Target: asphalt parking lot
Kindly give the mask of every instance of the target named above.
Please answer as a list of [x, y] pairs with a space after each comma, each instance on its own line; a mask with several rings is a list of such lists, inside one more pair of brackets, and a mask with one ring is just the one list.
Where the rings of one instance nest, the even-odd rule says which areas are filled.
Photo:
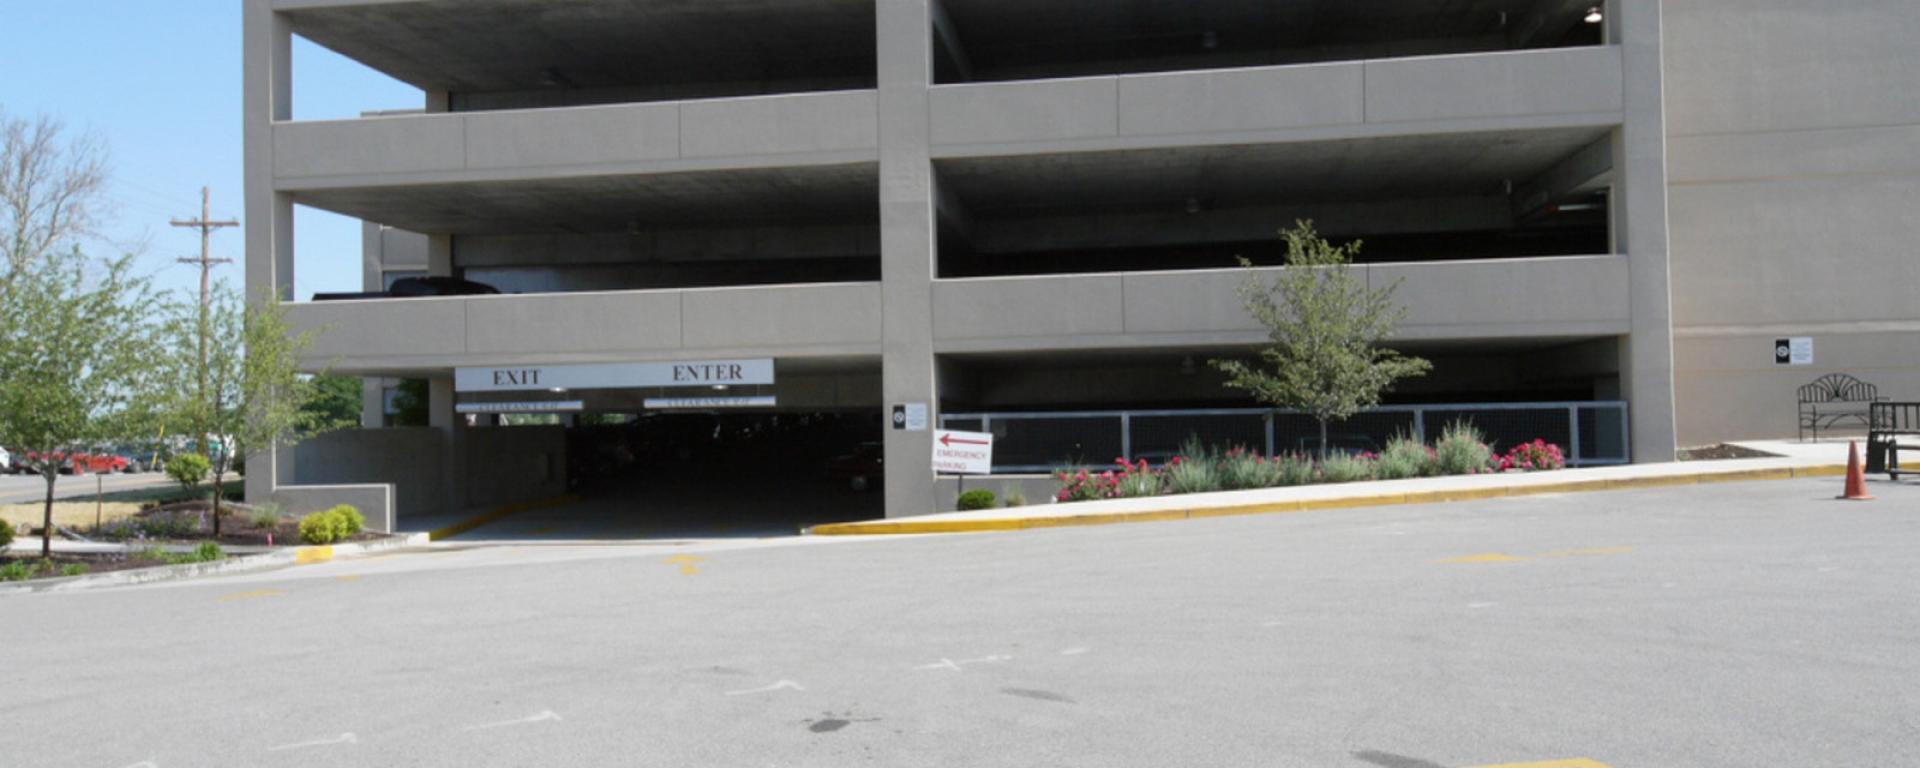
[[0, 755], [6, 766], [656, 765], [1359, 766], [1422, 768], [1530, 764], [1588, 768], [1920, 765], [1920, 600], [1920, 485], [1872, 484], [1878, 502], [1833, 502], [1839, 479], [1825, 478], [993, 534], [835, 539], [775, 538], [700, 543], [462, 545], [229, 578], [96, 592], [0, 597], [0, 660], [7, 683], [0, 716], [17, 735]]
[[[123, 491], [165, 486], [174, 483], [165, 474], [157, 472], [127, 474], [93, 475], [62, 475], [56, 483], [56, 498], [83, 496], [91, 497], [96, 491], [96, 479], [103, 492]], [[44, 479], [37, 475], [12, 475], [0, 474], [0, 504], [28, 503], [43, 500], [46, 492]]]

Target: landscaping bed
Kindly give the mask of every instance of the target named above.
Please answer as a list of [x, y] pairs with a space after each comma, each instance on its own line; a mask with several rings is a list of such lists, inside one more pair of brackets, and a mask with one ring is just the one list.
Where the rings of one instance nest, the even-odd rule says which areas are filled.
[[[1566, 467], [1563, 449], [1541, 439], [1514, 445], [1503, 453], [1485, 442], [1481, 433], [1467, 423], [1449, 426], [1432, 446], [1406, 437], [1395, 437], [1379, 453], [1332, 451], [1323, 456], [1296, 454], [1265, 456], [1239, 447], [1222, 450], [1190, 440], [1178, 454], [1157, 468], [1144, 460], [1131, 462], [1118, 458], [1112, 468], [1101, 471], [1074, 468], [1058, 470], [1053, 476], [1060, 486], [1053, 496], [1055, 503], [1297, 486], [1301, 485], [1510, 472], [1552, 471]], [[991, 492], [972, 491], [962, 497], [961, 510], [993, 506]]]
[[191, 563], [219, 561], [228, 556], [223, 549], [207, 541], [191, 552], [167, 552], [156, 547], [126, 552], [96, 553], [55, 553], [50, 557], [42, 558], [33, 542], [15, 542], [27, 546], [27, 551], [16, 550], [0, 556], [0, 583], [46, 578], [54, 578]]

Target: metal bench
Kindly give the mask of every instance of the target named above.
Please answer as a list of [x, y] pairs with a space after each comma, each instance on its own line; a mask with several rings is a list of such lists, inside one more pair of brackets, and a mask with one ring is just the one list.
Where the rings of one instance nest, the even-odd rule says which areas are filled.
[[1920, 402], [1875, 402], [1870, 405], [1870, 420], [1865, 471], [1869, 473], [1886, 473], [1890, 479], [1896, 479], [1903, 474], [1913, 475], [1920, 474], [1920, 470], [1904, 470], [1900, 468], [1899, 455], [1901, 451], [1920, 451]]
[[1877, 387], [1846, 374], [1830, 373], [1798, 388], [1798, 423], [1800, 440], [1805, 441], [1810, 430], [1815, 441], [1819, 440], [1819, 432], [1823, 427], [1830, 430], [1838, 423], [1850, 421], [1871, 428], [1870, 406], [1885, 399], [1877, 395]]

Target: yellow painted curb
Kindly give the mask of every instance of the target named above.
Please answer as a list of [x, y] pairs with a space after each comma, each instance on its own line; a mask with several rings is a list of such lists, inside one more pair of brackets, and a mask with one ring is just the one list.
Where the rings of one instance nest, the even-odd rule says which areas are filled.
[[445, 539], [488, 524], [517, 513], [578, 502], [578, 496], [565, 495], [548, 499], [504, 505], [490, 510], [476, 516], [429, 532], [428, 541]]
[[822, 536], [986, 532], [1150, 522], [1427, 503], [1479, 500], [1503, 497], [1636, 489], [1708, 483], [1759, 481], [1844, 475], [1845, 466], [1826, 465], [1810, 467], [1741, 470], [1632, 478], [1577, 480], [1549, 484], [1505, 486], [1477, 489], [1421, 491], [1327, 499], [1294, 500], [1223, 506], [1135, 512], [1093, 513], [1073, 515], [918, 521], [910, 519], [825, 524], [806, 529], [805, 534]]
[[310, 546], [300, 548], [296, 553], [296, 565], [302, 565], [326, 562], [331, 560], [334, 555], [334, 548], [330, 546]]

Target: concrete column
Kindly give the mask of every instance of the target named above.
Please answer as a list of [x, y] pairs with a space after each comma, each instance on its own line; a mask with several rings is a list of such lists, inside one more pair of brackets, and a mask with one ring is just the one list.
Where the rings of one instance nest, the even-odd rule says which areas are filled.
[[430, 276], [441, 277], [456, 276], [453, 261], [453, 255], [452, 236], [448, 234], [430, 234], [428, 238], [428, 260], [427, 271]]
[[362, 378], [362, 409], [361, 424], [363, 428], [372, 429], [385, 427], [384, 379], [377, 377]]
[[[931, 164], [928, 107], [932, 65], [931, 0], [876, 0], [880, 166], [880, 224], [883, 320], [882, 408], [888, 414], [895, 403], [927, 403], [931, 422], [938, 423], [932, 345], [931, 282], [935, 273], [935, 202]], [[888, 423], [884, 448], [886, 514], [891, 518], [935, 512], [930, 431], [894, 431]]]
[[456, 396], [453, 379], [449, 376], [429, 379], [429, 425], [443, 432], [444, 441], [443, 468], [444, 496], [439, 511], [443, 513], [459, 512], [467, 506], [466, 439], [467, 426], [464, 416], [457, 413], [454, 406]]
[[[250, 302], [273, 296], [291, 299], [294, 276], [293, 255], [292, 198], [275, 190], [273, 154], [273, 123], [291, 118], [291, 29], [283, 18], [271, 10], [270, 0], [246, 0], [243, 9], [243, 123], [245, 198], [245, 285]], [[247, 456], [246, 494], [249, 499], [268, 500], [279, 485], [278, 449], [270, 445]]]
[[1621, 379], [1631, 411], [1630, 427], [1633, 457], [1638, 463], [1674, 460], [1677, 436], [1674, 409], [1673, 356], [1664, 117], [1661, 0], [1615, 0], [1609, 6], [1618, 44], [1623, 46], [1625, 115], [1623, 125], [1614, 135], [1614, 155], [1619, 171], [1611, 202], [1616, 243], [1629, 257], [1631, 332], [1623, 341]]

